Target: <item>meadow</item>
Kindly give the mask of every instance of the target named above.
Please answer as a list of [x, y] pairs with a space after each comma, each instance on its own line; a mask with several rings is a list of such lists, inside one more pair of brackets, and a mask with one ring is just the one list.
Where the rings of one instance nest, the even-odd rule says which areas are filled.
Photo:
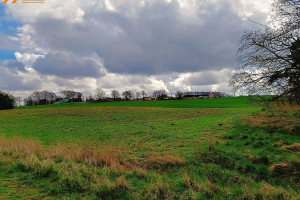
[[95, 103], [84, 103], [23, 107], [12, 110], [0, 111], [0, 199], [299, 199], [300, 165], [299, 123], [300, 111], [299, 106], [276, 105], [266, 108], [250, 103], [247, 97], [192, 100], [111, 102]]

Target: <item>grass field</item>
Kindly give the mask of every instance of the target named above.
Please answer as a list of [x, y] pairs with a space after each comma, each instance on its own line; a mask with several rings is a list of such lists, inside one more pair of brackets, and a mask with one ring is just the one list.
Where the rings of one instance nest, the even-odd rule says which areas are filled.
[[173, 101], [153, 101], [68, 104], [26, 107], [0, 112], [0, 199], [168, 199], [299, 199], [300, 166], [299, 149], [299, 107], [276, 106], [269, 110], [249, 103], [247, 97]]

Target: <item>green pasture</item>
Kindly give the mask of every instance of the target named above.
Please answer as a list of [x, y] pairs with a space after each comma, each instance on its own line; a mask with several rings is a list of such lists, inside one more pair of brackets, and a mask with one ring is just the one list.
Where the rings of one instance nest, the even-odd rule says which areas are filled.
[[[16, 161], [12, 166], [2, 165], [0, 156], [0, 183], [5, 182], [7, 186], [0, 186], [0, 196], [10, 194], [17, 189], [9, 185], [8, 179], [24, 188], [24, 199], [39, 199], [40, 197], [74, 199], [201, 199], [265, 199], [263, 188], [269, 186], [273, 188], [270, 194], [273, 199], [297, 199], [299, 195], [299, 173], [291, 177], [287, 174], [279, 175], [269, 169], [272, 164], [281, 163], [291, 163], [294, 169], [299, 170], [299, 153], [282, 151], [278, 148], [278, 142], [293, 144], [299, 142], [299, 134], [287, 134], [285, 130], [269, 128], [256, 128], [242, 123], [244, 117], [258, 114], [262, 108], [249, 102], [247, 97], [233, 98], [205, 99], [198, 100], [144, 101], [69, 104], [25, 107], [12, 110], [0, 111], [0, 135], [7, 137], [19, 136], [23, 138], [40, 140], [46, 147], [59, 143], [65, 144], [103, 146], [108, 145], [122, 148], [129, 162], [135, 162], [137, 166], [142, 167], [146, 159], [152, 156], [175, 156], [185, 160], [187, 164], [179, 165], [165, 163], [151, 168], [147, 168], [145, 174], [141, 175], [139, 171], [122, 172], [104, 168], [95, 168], [87, 164], [79, 164], [94, 170], [100, 179], [104, 177], [114, 182], [120, 177], [124, 178], [130, 186], [119, 189], [90, 189], [88, 176], [82, 172], [76, 172], [72, 180], [76, 182], [78, 176], [87, 185], [81, 186], [75, 186], [56, 184], [63, 179], [59, 176], [41, 176], [43, 168], [38, 170], [25, 167]], [[60, 169], [65, 163], [56, 163], [50, 170]], [[38, 191], [36, 197], [27, 194], [30, 190]]]

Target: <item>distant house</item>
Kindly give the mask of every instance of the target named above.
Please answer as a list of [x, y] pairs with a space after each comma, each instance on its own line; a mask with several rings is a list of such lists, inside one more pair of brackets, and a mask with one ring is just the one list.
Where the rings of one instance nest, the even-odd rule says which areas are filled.
[[168, 100], [177, 100], [177, 98], [175, 97], [170, 96], [172, 97], [168, 97]]
[[143, 101], [148, 101], [155, 100], [155, 98], [151, 97], [143, 97]]
[[58, 104], [67, 103], [71, 102], [70, 99], [62, 99], [62, 100], [55, 102], [54, 103], [54, 104]]
[[217, 98], [219, 96], [213, 93], [210, 93], [209, 96], [209, 98]]
[[226, 94], [222, 92], [186, 92], [184, 93], [183, 94], [183, 98], [186, 99], [198, 99], [215, 98], [224, 97]]
[[185, 92], [184, 94], [183, 92], [183, 97], [186, 99], [200, 99], [211, 98], [208, 96], [212, 93], [208, 92]]

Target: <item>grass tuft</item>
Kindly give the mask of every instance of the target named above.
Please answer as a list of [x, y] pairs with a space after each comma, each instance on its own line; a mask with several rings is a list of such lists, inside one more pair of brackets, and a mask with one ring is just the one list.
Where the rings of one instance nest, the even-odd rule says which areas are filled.
[[300, 150], [300, 143], [294, 143], [296, 144], [289, 145], [285, 145], [280, 148], [281, 150], [291, 152], [299, 152]]
[[147, 158], [144, 162], [145, 162], [145, 167], [148, 169], [165, 169], [173, 167], [178, 167], [186, 165], [186, 162], [184, 158], [177, 157], [170, 155], [166, 155], [164, 156], [151, 156]]
[[283, 176], [284, 175], [291, 175], [293, 174], [295, 170], [294, 169], [290, 164], [285, 163], [281, 163], [279, 164], [275, 164], [270, 166], [269, 169], [275, 173], [277, 175]]

